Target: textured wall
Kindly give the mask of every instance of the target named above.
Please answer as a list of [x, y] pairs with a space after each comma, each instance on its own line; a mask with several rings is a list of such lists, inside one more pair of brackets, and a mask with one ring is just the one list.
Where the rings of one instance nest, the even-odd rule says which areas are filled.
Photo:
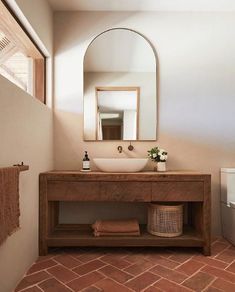
[[[9, 166], [22, 161], [30, 166], [30, 170], [20, 174], [20, 229], [6, 240], [0, 247], [0, 292], [9, 292], [13, 290], [26, 271], [36, 259], [38, 254], [38, 176], [40, 172], [53, 169], [53, 114], [50, 109], [28, 94], [20, 89], [0, 75], [0, 167]], [[53, 14], [46, 0], [28, 1], [30, 0], [16, 0], [17, 4], [12, 0], [8, 0], [8, 2], [19, 16], [24, 18], [26, 27], [35, 32], [38, 38], [45, 49], [48, 58], [47, 63], [48, 67], [52, 68], [53, 38]], [[48, 69], [47, 76], [47, 102], [51, 104], [52, 91], [50, 86], [51, 74]]]
[[1, 135], [0, 144], [0, 167], [10, 166], [14, 164], [22, 161], [30, 166], [30, 171], [20, 173], [20, 229], [7, 239], [0, 247], [0, 292], [8, 292], [12, 291], [29, 266], [34, 262], [38, 255], [38, 176], [40, 172], [53, 169], [53, 116], [51, 110], [0, 75], [0, 131]]
[[[55, 161], [57, 169], [80, 169], [84, 149], [88, 151], [91, 157], [118, 157], [117, 146], [121, 144], [125, 151], [120, 156], [131, 156], [144, 157], [148, 149], [157, 144], [169, 151], [168, 169], [183, 169], [200, 170], [212, 174], [212, 181], [213, 233], [220, 233], [219, 175], [220, 167], [235, 166], [235, 125], [234, 121], [235, 111], [235, 85], [234, 81], [235, 55], [235, 40], [233, 36], [235, 21], [235, 13], [171, 13], [157, 12], [139, 13], [132, 12], [125, 13], [99, 12], [63, 13], [57, 12], [55, 16], [55, 143]], [[83, 125], [82, 121], [83, 107], [83, 56], [89, 43], [94, 36], [103, 31], [115, 27], [124, 27], [133, 29], [141, 33], [150, 40], [157, 51], [159, 58], [158, 132], [158, 142], [139, 142], [133, 143], [136, 150], [132, 153], [128, 153], [126, 142], [83, 142]], [[78, 219], [78, 212], [66, 210], [64, 216], [65, 221], [70, 215], [73, 220]], [[148, 168], [153, 167], [149, 163]], [[116, 213], [120, 212], [119, 208]]]

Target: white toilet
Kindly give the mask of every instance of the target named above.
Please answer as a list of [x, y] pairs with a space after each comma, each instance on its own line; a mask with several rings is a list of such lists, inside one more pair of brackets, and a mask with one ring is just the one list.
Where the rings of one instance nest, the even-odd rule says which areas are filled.
[[221, 168], [221, 210], [222, 230], [223, 236], [234, 245], [235, 245], [235, 168]]

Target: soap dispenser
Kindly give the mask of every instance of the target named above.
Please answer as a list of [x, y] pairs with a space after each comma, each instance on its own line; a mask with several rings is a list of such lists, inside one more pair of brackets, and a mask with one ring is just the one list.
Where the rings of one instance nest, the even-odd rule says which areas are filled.
[[85, 151], [85, 154], [83, 160], [83, 170], [86, 171], [90, 171], [90, 159], [89, 159], [87, 151]]

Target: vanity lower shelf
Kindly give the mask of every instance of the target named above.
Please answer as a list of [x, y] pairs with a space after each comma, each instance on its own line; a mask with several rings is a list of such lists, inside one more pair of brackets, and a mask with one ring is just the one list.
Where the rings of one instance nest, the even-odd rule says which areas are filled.
[[149, 234], [147, 231], [146, 225], [140, 225], [141, 235], [139, 236], [129, 236], [113, 237], [109, 236], [103, 237], [95, 237], [92, 232], [90, 225], [82, 224], [77, 225], [77, 224], [66, 225], [61, 224], [55, 228], [53, 232], [48, 236], [47, 240], [47, 244], [52, 247], [69, 246], [178, 246], [189, 247], [193, 246], [198, 247], [203, 247], [203, 240], [202, 235], [198, 234], [196, 230], [189, 226], [184, 226], [184, 231], [182, 235], [177, 237], [169, 238], [160, 237]]

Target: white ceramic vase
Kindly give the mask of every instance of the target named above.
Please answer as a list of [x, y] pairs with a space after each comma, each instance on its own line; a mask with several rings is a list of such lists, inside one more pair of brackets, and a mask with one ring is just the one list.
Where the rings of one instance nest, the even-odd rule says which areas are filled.
[[159, 172], [163, 171], [166, 171], [166, 162], [157, 162], [157, 171], [161, 171]]

